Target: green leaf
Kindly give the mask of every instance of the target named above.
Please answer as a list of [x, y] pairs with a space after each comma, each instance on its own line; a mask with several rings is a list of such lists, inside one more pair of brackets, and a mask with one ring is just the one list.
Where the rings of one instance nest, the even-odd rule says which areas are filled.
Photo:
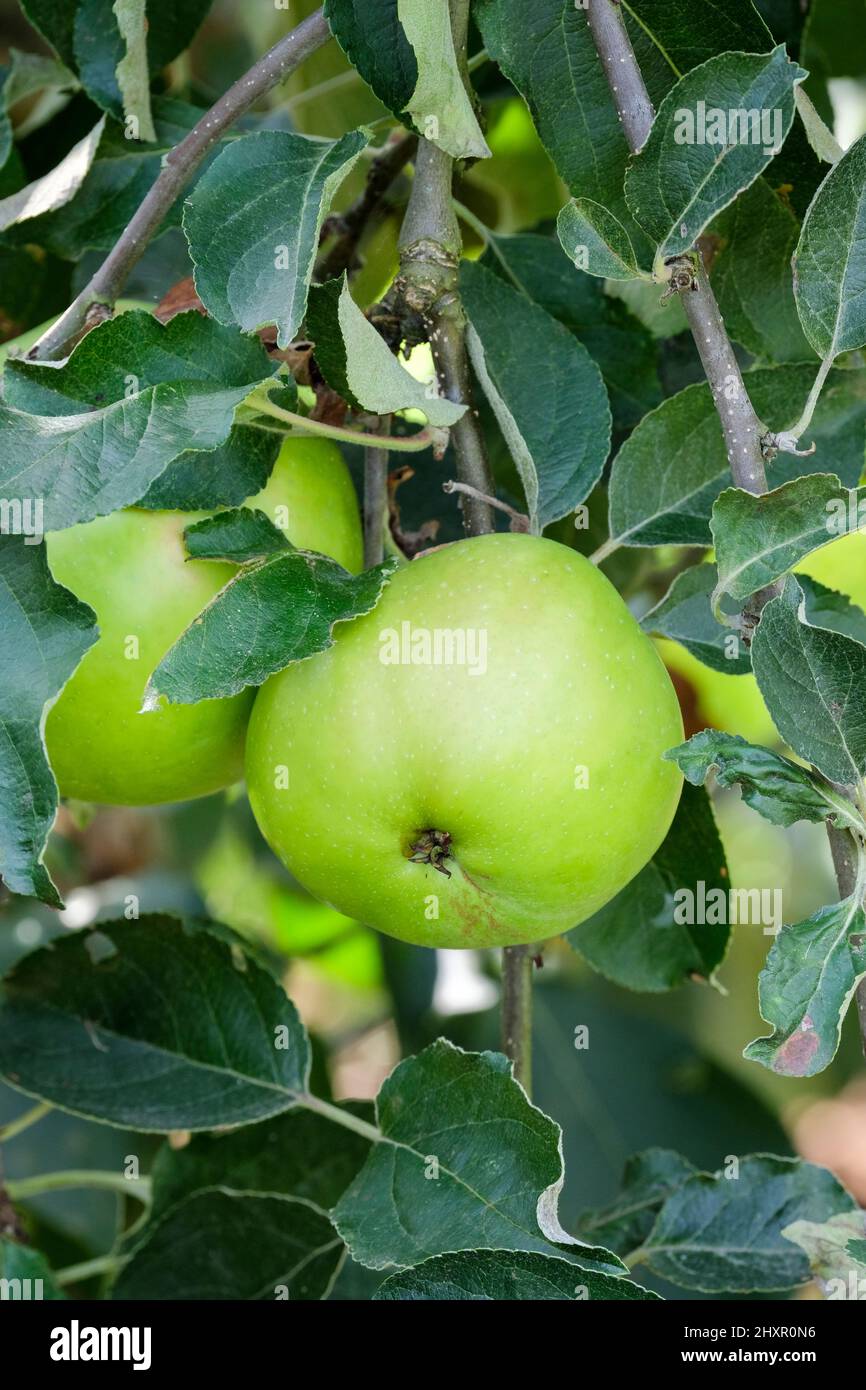
[[194, 558], [230, 559], [243, 567], [175, 642], [147, 682], [143, 709], [155, 709], [163, 695], [172, 703], [183, 704], [234, 694], [251, 685], [261, 685], [269, 675], [332, 646], [335, 625], [372, 611], [397, 563], [393, 560], [355, 576], [327, 557], [293, 549], [262, 512], [227, 511], [187, 529], [188, 547]]
[[[197, 1135], [180, 1150], [164, 1144], [152, 1169], [153, 1201], [149, 1220], [154, 1221], [188, 1197], [219, 1187], [241, 1194], [292, 1198], [326, 1215], [354, 1179], [371, 1150], [369, 1139], [316, 1113], [299, 1108], [258, 1124], [218, 1135]], [[352, 1102], [340, 1107], [369, 1121], [373, 1107], [369, 1102]]]
[[560, 1127], [533, 1106], [511, 1074], [511, 1063], [499, 1053], [465, 1053], [442, 1038], [415, 1057], [401, 1062], [384, 1083], [377, 1099], [377, 1118], [382, 1137], [331, 1215], [354, 1260], [374, 1269], [413, 1266], [432, 1255], [483, 1248], [530, 1251], [550, 1255], [566, 1253], [580, 1269], [618, 1275], [624, 1268], [610, 1253], [571, 1239], [561, 1228], [555, 1211], [563, 1177]]
[[729, 674], [746, 674], [752, 671], [750, 659], [736, 633], [716, 620], [711, 605], [711, 598], [717, 587], [717, 571], [713, 564], [699, 563], [676, 575], [669, 590], [656, 606], [641, 619], [641, 627], [648, 633], [669, 638], [678, 642], [711, 669]]
[[[29, 217], [9, 229], [7, 236], [17, 243], [35, 242], [62, 257], [77, 261], [86, 250], [110, 251], [159, 174], [166, 154], [187, 135], [205, 112], [185, 102], [158, 96], [152, 102], [157, 138], [155, 146], [126, 140], [120, 126], [109, 117], [91, 165], [73, 196], [65, 202], [56, 169], [39, 182], [58, 193], [55, 209]], [[164, 219], [160, 232], [180, 225], [182, 201], [180, 197]]]
[[742, 1158], [717, 1175], [696, 1174], [667, 1199], [643, 1248], [644, 1261], [654, 1272], [681, 1287], [712, 1293], [786, 1290], [808, 1282], [811, 1273], [805, 1256], [782, 1237], [782, 1229], [796, 1220], [822, 1221], [853, 1208], [853, 1200], [830, 1172], [799, 1160], [757, 1155]]
[[[609, 488], [610, 537], [624, 545], [710, 545], [709, 520], [715, 498], [732, 480], [717, 410], [708, 384], [702, 383], [686, 387], [645, 417], [619, 451], [613, 463]], [[775, 484], [813, 471], [825, 461], [847, 486], [856, 486], [862, 471], [866, 414], [866, 372], [835, 370], [828, 378], [828, 385], [818, 405], [810, 432], [816, 443], [816, 454], [806, 459], [780, 453], [770, 470]], [[814, 368], [806, 364], [756, 368], [746, 374], [745, 382], [759, 418], [784, 427], [797, 421], [814, 378]]]
[[784, 592], [765, 606], [752, 646], [753, 669], [766, 705], [781, 736], [800, 757], [817, 767], [829, 780], [842, 784], [857, 781], [866, 770], [866, 647], [844, 635], [807, 624], [803, 614], [804, 594], [796, 579], [788, 578]]
[[608, 296], [597, 279], [575, 269], [553, 238], [531, 234], [493, 235], [481, 263], [512, 285], [563, 325], [582, 342], [601, 369], [610, 399], [615, 429], [632, 428], [661, 398], [656, 347], [651, 335], [621, 302]]
[[185, 205], [184, 226], [195, 266], [196, 288], [208, 311], [222, 324], [235, 324], [248, 333], [270, 323], [277, 323], [279, 345], [286, 348], [303, 319], [322, 226], [332, 198], [368, 142], [368, 133], [361, 129], [332, 142], [283, 131], [260, 131], [229, 144], [202, 177]]
[[399, 119], [404, 120], [456, 159], [485, 158], [490, 154], [467, 93], [454, 49], [448, 5], [431, 5], [428, 0], [327, 0], [324, 11], [337, 41], [374, 93]]
[[803, 1077], [816, 1075], [830, 1065], [838, 1050], [842, 1022], [859, 982], [866, 977], [866, 915], [856, 895], [840, 902], [828, 905], [803, 922], [785, 926], [775, 940], [759, 978], [760, 1016], [775, 1029], [771, 1035], [750, 1043], [743, 1056], [781, 1075]]
[[718, 564], [718, 586], [734, 598], [742, 601], [788, 572], [809, 553], [858, 528], [858, 508], [866, 504], [866, 487], [855, 492], [843, 487], [833, 473], [812, 473], [759, 496], [734, 487], [721, 493], [714, 504], [711, 527]]
[[470, 322], [468, 342], [472, 362], [506, 439], [523, 483], [533, 529], [538, 531], [574, 510], [589, 494], [600, 477], [609, 451], [611, 420], [602, 374], [584, 347], [564, 327], [503, 280], [475, 262], [462, 263], [461, 292]]
[[134, 122], [138, 140], [155, 141], [157, 137], [150, 105], [150, 79], [147, 49], [148, 18], [146, 14], [147, 0], [114, 0], [113, 10], [121, 36], [126, 46], [126, 54], [116, 68], [116, 77], [122, 96], [124, 117], [128, 127]]
[[373, 1296], [373, 1301], [546, 1301], [557, 1300], [584, 1301], [657, 1300], [659, 1296], [626, 1279], [577, 1269], [570, 1261], [533, 1253], [517, 1252], [506, 1249], [470, 1251], [442, 1255], [423, 1261], [412, 1269], [390, 1276]]
[[707, 234], [716, 247], [711, 269], [711, 282], [730, 336], [754, 355], [772, 362], [801, 362], [811, 360], [812, 354], [802, 330], [793, 293], [791, 260], [799, 234], [799, 223], [789, 207], [774, 191], [767, 176], [759, 178], [716, 218]]
[[805, 612], [807, 620], [812, 626], [822, 627], [845, 634], [866, 646], [866, 613], [845, 594], [840, 593], [821, 584], [805, 574], [797, 574], [797, 579], [803, 589], [805, 597]]
[[[805, 1252], [814, 1276], [821, 1281], [826, 1298], [852, 1298], [859, 1301], [863, 1299], [866, 1246], [866, 1215], [860, 1211], [840, 1214], [822, 1223], [796, 1221], [782, 1231], [783, 1236], [798, 1246]], [[862, 1248], [858, 1258], [858, 1246]]]
[[95, 928], [70, 934], [22, 959], [5, 978], [0, 997], [0, 1073], [18, 1089], [88, 1118], [145, 1131], [195, 1130], [251, 1123], [290, 1109], [306, 1089], [310, 1049], [296, 1011], [277, 982], [225, 928], [154, 915], [137, 921], [101, 923]]
[[[0, 874], [11, 892], [32, 895], [53, 906], [61, 906], [60, 899], [43, 862], [44, 846], [58, 808], [57, 788], [47, 760], [42, 730], [45, 707], [55, 699], [97, 636], [94, 612], [53, 581], [48, 569], [44, 544], [31, 544], [25, 536], [0, 535], [0, 648], [3, 652], [3, 680], [0, 686]], [[21, 520], [27, 520], [29, 509], [24, 507]]]
[[225, 443], [211, 452], [193, 451], [180, 455], [154, 482], [136, 505], [146, 509], [195, 511], [238, 506], [265, 487], [281, 446], [281, 436], [249, 426], [234, 425]]
[[523, 0], [479, 0], [474, 13], [487, 51], [525, 99], [542, 141], [571, 194], [600, 204], [627, 229], [639, 257], [651, 252], [645, 236], [635, 225], [624, 200], [623, 181], [629, 152], [588, 24], [585, 11], [562, 0], [536, 0], [529, 8]]
[[235, 409], [256, 385], [274, 371], [262, 345], [193, 312], [177, 316], [164, 326], [146, 312], [130, 312], [97, 327], [83, 339], [65, 365], [58, 367], [10, 360], [4, 375], [5, 402], [0, 403], [0, 426], [4, 439], [4, 456], [0, 464], [0, 491], [8, 498], [44, 498], [45, 530], [57, 530], [136, 502], [167, 467], [189, 450], [213, 450], [228, 439]]
[[0, 1280], [4, 1289], [2, 1301], [63, 1300], [65, 1295], [57, 1284], [45, 1257], [37, 1250], [0, 1235]]
[[0, 168], [6, 164], [12, 150], [14, 134], [12, 122], [9, 113], [14, 105], [26, 97], [44, 91], [73, 91], [79, 86], [73, 74], [62, 64], [51, 58], [10, 48], [8, 55], [8, 66], [0, 69]]
[[812, 0], [805, 21], [802, 41], [804, 58], [811, 70], [824, 76], [861, 76], [866, 67], [866, 7], [863, 0]]
[[601, 205], [588, 199], [573, 199], [561, 211], [557, 220], [558, 235], [563, 248], [576, 267], [598, 277], [617, 280], [628, 280], [641, 275], [628, 231], [616, 217]]
[[794, 115], [793, 86], [808, 74], [789, 60], [782, 45], [766, 56], [726, 52], [709, 60], [680, 80], [662, 102], [645, 146], [632, 162], [626, 175], [625, 192], [632, 214], [654, 241], [660, 261], [687, 252], [714, 217], [761, 174], [781, 147]]
[[242, 564], [288, 552], [297, 553], [282, 530], [276, 527], [265, 513], [257, 509], [240, 509], [223, 512], [190, 525], [184, 533], [186, 548], [191, 558], [224, 561]]
[[20, 0], [21, 7], [29, 22], [46, 40], [68, 67], [72, 67], [75, 61], [74, 48], [74, 23], [78, 0]]
[[672, 1150], [654, 1148], [632, 1156], [626, 1161], [620, 1192], [608, 1207], [583, 1214], [579, 1229], [585, 1238], [599, 1241], [622, 1257], [626, 1257], [641, 1247], [648, 1236], [663, 1202], [698, 1170], [690, 1161]]
[[825, 359], [866, 345], [866, 169], [866, 135], [855, 142], [825, 177], [806, 215], [793, 261], [795, 296], [803, 330], [818, 355]]
[[628, 31], [633, 36], [639, 27], [669, 66], [673, 76], [678, 77], [717, 54], [734, 50], [752, 53], [767, 52], [772, 46], [772, 34], [749, 0], [683, 0], [673, 5], [668, 0], [625, 0]]
[[636, 990], [659, 992], [678, 987], [691, 978], [710, 979], [724, 956], [730, 932], [727, 907], [730, 884], [724, 851], [707, 793], [685, 785], [675, 819], [661, 847], [638, 875], [595, 915], [566, 934], [566, 939], [598, 972], [622, 986]]
[[[95, 99], [111, 103], [120, 98], [115, 76], [116, 61], [122, 54], [122, 43], [113, 11], [113, 0], [22, 0], [22, 7], [30, 22], [54, 49], [68, 67], [80, 72]], [[188, 45], [211, 6], [212, 0], [147, 0], [147, 16], [149, 23], [147, 39], [150, 68], [154, 74], [170, 62]]]
[[383, 104], [398, 118], [406, 111], [419, 79], [418, 59], [399, 19], [397, 0], [325, 0], [324, 9], [332, 33], [350, 61]]
[[316, 358], [329, 384], [350, 402], [375, 414], [383, 415], [411, 408], [423, 411], [432, 426], [450, 427], [465, 414], [466, 406], [443, 398], [411, 376], [392, 353], [383, 339], [355, 303], [348, 288], [348, 278], [344, 275], [342, 282], [332, 282], [312, 292], [307, 327], [316, 344]]
[[80, 190], [91, 168], [103, 135], [105, 120], [104, 116], [91, 131], [77, 143], [54, 169], [7, 197], [0, 200], [0, 232], [5, 232], [15, 225], [26, 224], [36, 218], [54, 211], [70, 202]]
[[[639, 261], [649, 262], [652, 249], [647, 237], [634, 222], [622, 192], [629, 152], [587, 21], [586, 9], [560, 0], [536, 0], [528, 7], [524, 0], [479, 0], [474, 13], [488, 52], [526, 100], [540, 136], [571, 193], [602, 205], [627, 229]], [[724, 0], [711, 0], [709, 20], [705, 0], [683, 0], [675, 6], [660, 0], [631, 0], [621, 11], [653, 104], [658, 105], [673, 85], [689, 69], [715, 55], [735, 49], [761, 53], [772, 45], [770, 34], [750, 4], [732, 6]]]
[[408, 40], [415, 53], [418, 69], [417, 83], [407, 105], [407, 113], [415, 127], [455, 159], [484, 158], [491, 154], [482, 134], [459, 68], [452, 37], [449, 6], [431, 5], [428, 0], [397, 0], [398, 17]]
[[801, 820], [820, 823], [827, 820], [835, 826], [866, 834], [866, 825], [860, 812], [844, 795], [802, 766], [768, 749], [750, 744], [741, 737], [710, 728], [703, 730], [664, 755], [667, 759], [676, 763], [690, 784], [701, 786], [712, 770], [721, 786], [740, 785], [744, 802], [773, 824], [786, 827]]
[[316, 363], [326, 383], [355, 410], [363, 408], [350, 387], [348, 369], [348, 345], [344, 339], [340, 319], [341, 296], [347, 287], [346, 275], [310, 287], [305, 318], [306, 333], [313, 345]]
[[343, 1257], [343, 1247], [327, 1216], [300, 1199], [217, 1190], [200, 1192], [175, 1206], [149, 1230], [120, 1274], [111, 1295], [118, 1300], [315, 1300], [327, 1297]]

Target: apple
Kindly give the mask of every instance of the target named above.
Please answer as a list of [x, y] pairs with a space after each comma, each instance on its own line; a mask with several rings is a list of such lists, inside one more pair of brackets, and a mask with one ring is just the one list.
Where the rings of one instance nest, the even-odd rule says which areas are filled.
[[430, 947], [489, 947], [530, 942], [558, 934], [593, 914], [637, 873], [663, 841], [681, 793], [681, 774], [661, 756], [684, 734], [676, 695], [659, 657], [608, 580], [582, 555], [553, 541], [524, 535], [499, 534], [466, 540], [428, 552], [395, 574], [373, 612], [335, 629], [333, 647], [272, 676], [258, 692], [248, 732], [246, 764], [249, 796], [258, 824], [274, 851], [305, 888], [340, 911], [397, 938]]
[[[244, 737], [255, 692], [191, 705], [163, 706], [148, 715], [140, 713], [145, 682], [173, 643], [236, 572], [231, 564], [188, 560], [183, 542], [183, 529], [208, 514], [131, 508], [47, 536], [49, 566], [56, 579], [96, 611], [100, 634], [47, 715], [46, 736], [49, 758], [62, 795], [100, 803], [142, 805], [190, 799], [216, 791], [242, 778]], [[244, 504], [267, 512], [295, 545], [329, 555], [348, 569], [358, 570], [363, 564], [363, 542], [354, 488], [339, 448], [330, 441], [301, 437], [286, 439], [265, 489]]]
[[[779, 743], [779, 736], [753, 675], [734, 675], [716, 671], [705, 665], [678, 643], [665, 639], [657, 639], [657, 647], [668, 669], [686, 679], [695, 691], [697, 719], [700, 725], [707, 725], [742, 736], [752, 743], [772, 746]], [[866, 607], [866, 532], [858, 532], [842, 537], [811, 553], [796, 565], [796, 571], [811, 577], [828, 587], [846, 594], [862, 607]]]

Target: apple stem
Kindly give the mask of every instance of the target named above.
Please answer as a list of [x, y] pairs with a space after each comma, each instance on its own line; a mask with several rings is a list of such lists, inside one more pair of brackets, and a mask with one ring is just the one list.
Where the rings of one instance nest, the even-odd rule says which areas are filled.
[[[364, 563], [366, 570], [382, 563], [384, 558], [386, 517], [388, 508], [388, 450], [370, 445], [365, 449], [364, 464], [363, 522], [364, 526]], [[373, 431], [383, 436], [389, 435], [391, 428], [391, 415], [386, 415], [378, 418]]]
[[512, 1060], [514, 1076], [531, 1098], [532, 1088], [532, 984], [533, 954], [530, 946], [522, 945], [504, 948], [502, 968], [501, 1034], [503, 1051]]

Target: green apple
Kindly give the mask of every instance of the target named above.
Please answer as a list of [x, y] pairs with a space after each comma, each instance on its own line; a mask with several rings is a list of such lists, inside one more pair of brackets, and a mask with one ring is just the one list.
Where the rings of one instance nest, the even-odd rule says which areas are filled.
[[[243, 776], [243, 740], [255, 692], [191, 705], [163, 706], [153, 713], [140, 714], [145, 683], [167, 650], [236, 572], [230, 564], [187, 560], [182, 531], [205, 514], [131, 508], [47, 536], [48, 558], [54, 577], [96, 611], [100, 634], [50, 711], [45, 728], [48, 753], [62, 795], [100, 803], [145, 805], [195, 798], [229, 785]], [[360, 569], [363, 558], [362, 534], [353, 485], [338, 446], [328, 441], [302, 437], [285, 441], [266, 488], [246, 503], [267, 512], [295, 545], [329, 555], [350, 570]]]
[[[697, 721], [725, 731], [739, 734], [752, 743], [771, 746], [779, 742], [779, 737], [754, 677], [750, 674], [738, 676], [716, 671], [705, 665], [678, 643], [660, 638], [656, 644], [668, 669], [686, 679], [695, 691]], [[858, 532], [840, 538], [806, 556], [796, 567], [797, 572], [808, 575], [826, 586], [846, 594], [862, 607], [866, 608], [866, 534]]]
[[270, 678], [256, 698], [248, 734], [246, 766], [250, 802], [265, 837], [302, 886], [343, 913], [406, 941], [435, 947], [488, 947], [529, 942], [558, 934], [593, 914], [643, 867], [666, 835], [680, 794], [680, 772], [661, 755], [683, 737], [675, 691], [657, 654], [608, 580], [576, 551], [542, 538], [503, 534], [466, 540], [432, 551], [396, 573], [373, 612], [335, 630], [333, 647]]

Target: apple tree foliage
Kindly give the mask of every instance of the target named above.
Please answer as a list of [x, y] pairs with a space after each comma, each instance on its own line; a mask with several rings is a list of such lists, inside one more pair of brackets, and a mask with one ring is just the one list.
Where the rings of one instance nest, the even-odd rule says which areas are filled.
[[[396, 560], [354, 578], [322, 556], [311, 566], [260, 513], [233, 510], [272, 467], [281, 431], [304, 427], [358, 445], [373, 416], [392, 415], [394, 456], [432, 475], [466, 407], [409, 374], [400, 351], [425, 340], [416, 322], [393, 329], [386, 283], [371, 289], [356, 245], [337, 269], [328, 253], [350, 225], [346, 209], [393, 128], [405, 127], [512, 194], [491, 130], [503, 92], [526, 105], [558, 201], [540, 221], [518, 214], [496, 230], [458, 204], [468, 248], [459, 276], [469, 355], [501, 499], [524, 527], [589, 551], [626, 590], [647, 549], [667, 555], [667, 587], [641, 619], [646, 632], [674, 639], [713, 671], [756, 677], [785, 753], [709, 728], [668, 753], [687, 779], [678, 814], [658, 854], [610, 905], [569, 934], [571, 946], [606, 979], [651, 993], [712, 980], [727, 951], [730, 925], [683, 925], [673, 906], [678, 889], [731, 886], [705, 780], [739, 787], [748, 807], [778, 826], [824, 821], [844, 842], [851, 882], [808, 920], [783, 925], [758, 981], [767, 1034], [747, 1046], [747, 1058], [784, 1076], [813, 1077], [834, 1059], [845, 1014], [866, 974], [866, 615], [851, 598], [794, 572], [805, 557], [866, 517], [866, 136], [843, 152], [829, 132], [828, 78], [864, 73], [850, 36], [866, 32], [866, 4], [850, 0], [851, 29], [832, 25], [833, 0], [802, 6], [728, 0], [707, 21], [705, 0], [633, 0], [621, 10], [656, 116], [643, 149], [630, 154], [584, 7], [567, 0], [472, 0], [473, 89], [443, 1], [326, 0], [332, 37], [384, 113], [364, 126], [308, 133], [275, 105], [223, 131], [159, 226], [149, 266], [178, 257], [197, 294], [176, 314], [138, 309], [94, 324], [57, 361], [11, 355], [0, 394], [0, 870], [7, 892], [62, 906], [44, 858], [58, 798], [42, 735], [46, 712], [97, 636], [92, 612], [51, 579], [44, 548], [20, 521], [38, 498], [45, 530], [62, 529], [136, 503], [222, 512], [187, 529], [188, 555], [233, 560], [238, 574], [150, 674], [147, 698], [189, 703], [233, 694], [327, 647], [333, 626], [371, 609]], [[617, 1197], [566, 1231], [557, 1210], [565, 1176], [561, 1128], [528, 1098], [503, 1054], [432, 1040], [393, 1069], [374, 1103], [334, 1103], [311, 1078], [311, 1043], [270, 962], [219, 923], [157, 915], [99, 923], [25, 955], [6, 975], [0, 998], [0, 1076], [26, 1095], [99, 1124], [161, 1136], [188, 1131], [185, 1147], [163, 1143], [137, 1188], [146, 1216], [118, 1238], [106, 1292], [120, 1298], [327, 1298], [346, 1261], [369, 1272], [375, 1299], [655, 1299], [654, 1280], [715, 1295], [790, 1289], [864, 1264], [865, 1216], [832, 1174], [790, 1157], [745, 1156], [707, 1173], [672, 1151], [649, 1148], [629, 1161]], [[207, 17], [209, 0], [20, 0], [42, 51], [13, 54], [0, 74], [0, 317], [9, 337], [59, 313], [122, 233], [172, 151], [206, 113], [164, 75]], [[704, 378], [673, 294], [660, 306], [666, 263], [699, 245], [764, 437], [770, 491], [758, 496], [735, 485], [719, 420], [720, 390]], [[681, 141], [680, 114], [716, 108], [767, 111], [775, 121], [768, 139], [730, 146]], [[40, 1268], [53, 1295], [63, 1296], [37, 1250], [3, 1237], [0, 1275]], [[454, 539], [454, 502], [427, 489], [423, 517]], [[44, 127], [57, 158], [35, 166], [27, 139]], [[55, 114], [76, 110], [64, 142]]]

